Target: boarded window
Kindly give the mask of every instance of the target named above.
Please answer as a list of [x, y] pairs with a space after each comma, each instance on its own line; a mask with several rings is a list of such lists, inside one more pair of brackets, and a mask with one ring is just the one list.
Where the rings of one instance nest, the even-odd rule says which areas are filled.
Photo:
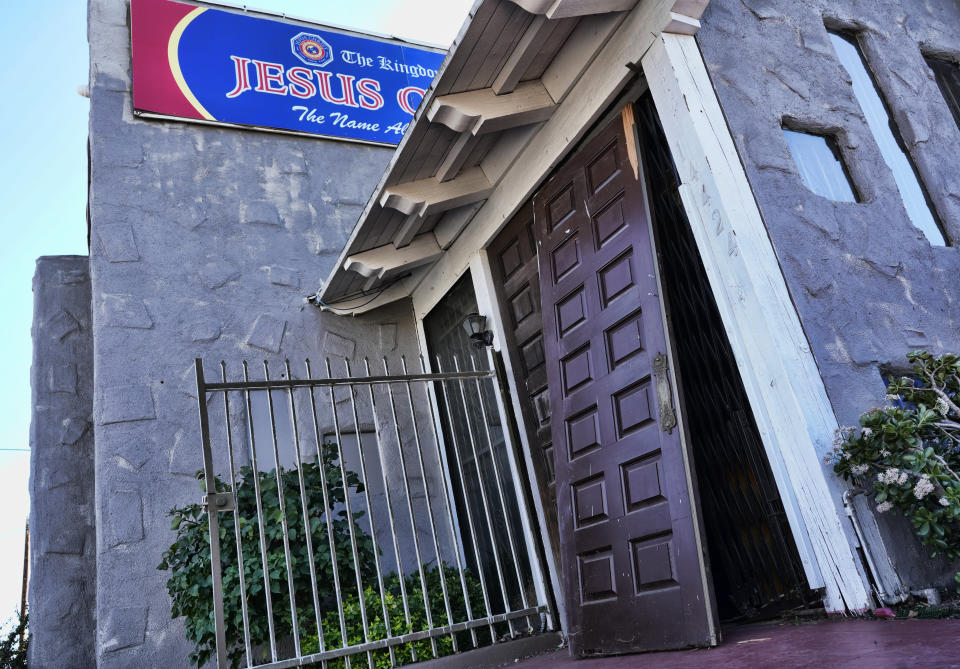
[[945, 245], [945, 239], [914, 167], [896, 130], [887, 107], [865, 62], [856, 39], [849, 35], [830, 32], [830, 37], [840, 61], [852, 79], [853, 90], [883, 157], [892, 172], [907, 213], [912, 223], [924, 233], [932, 245]]
[[957, 124], [960, 128], [960, 67], [955, 63], [948, 62], [931, 57], [926, 57], [926, 61], [933, 72], [937, 83], [947, 104], [950, 109]]
[[794, 131], [784, 128], [783, 133], [800, 176], [805, 186], [814, 193], [831, 200], [842, 202], [855, 202], [857, 199], [839, 154], [835, 140], [831, 137]]

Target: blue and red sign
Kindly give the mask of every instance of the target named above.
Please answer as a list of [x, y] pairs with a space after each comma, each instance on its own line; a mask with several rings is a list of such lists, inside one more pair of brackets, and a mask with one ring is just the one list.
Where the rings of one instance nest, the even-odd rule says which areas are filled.
[[442, 52], [300, 24], [260, 18], [236, 12], [166, 0], [132, 0], [133, 97], [135, 110], [166, 116], [293, 131], [345, 139], [397, 145], [445, 56]]

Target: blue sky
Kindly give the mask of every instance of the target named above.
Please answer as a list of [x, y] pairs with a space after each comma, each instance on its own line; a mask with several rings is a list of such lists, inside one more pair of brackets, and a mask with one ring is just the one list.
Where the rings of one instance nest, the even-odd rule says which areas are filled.
[[[47, 0], [41, 8], [32, 3], [8, 3], [0, 29], [0, 55], [5, 64], [0, 71], [0, 88], [3, 92], [0, 115], [4, 136], [0, 158], [0, 222], [5, 233], [0, 253], [0, 317], [5, 325], [0, 330], [0, 420], [5, 436], [0, 449], [26, 449], [29, 445], [32, 296], [31, 287], [35, 259], [41, 255], [87, 254], [85, 211], [87, 170], [86, 153], [88, 101], [76, 92], [89, 79], [85, 0]], [[445, 46], [452, 42], [473, 0], [351, 0], [347, 2], [318, 2], [314, 0], [251, 0], [248, 7]], [[24, 524], [29, 506], [27, 491], [29, 456], [27, 452], [0, 450], [0, 487], [4, 511], [0, 519], [0, 624], [19, 607]]]

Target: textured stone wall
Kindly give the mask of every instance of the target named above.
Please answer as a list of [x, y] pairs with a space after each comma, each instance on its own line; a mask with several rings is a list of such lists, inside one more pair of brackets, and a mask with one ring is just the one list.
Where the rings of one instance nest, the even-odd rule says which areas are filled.
[[[905, 366], [904, 353], [920, 347], [937, 352], [960, 351], [960, 302], [955, 298], [960, 255], [957, 248], [932, 247], [908, 219], [892, 175], [883, 160], [852, 91], [851, 83], [830, 44], [825, 25], [859, 32], [863, 50], [921, 178], [952, 242], [960, 246], [960, 133], [923, 58], [923, 53], [960, 57], [960, 4], [952, 1], [878, 0], [712, 0], [703, 18], [698, 41], [840, 423], [855, 424], [861, 412], [885, 402], [881, 370]], [[866, 200], [861, 203], [836, 203], [814, 195], [803, 186], [780, 129], [784, 117], [804, 127], [836, 134], [854, 183]], [[909, 587], [951, 581], [949, 565], [930, 562], [904, 522], [894, 519], [880, 522], [900, 575]]]
[[32, 399], [30, 496], [31, 552], [29, 597], [31, 641], [29, 663], [30, 667], [89, 667], [94, 665], [96, 552], [94, 521], [94, 448], [91, 424], [93, 345], [90, 312], [90, 287], [87, 256], [62, 256], [38, 258], [34, 282], [33, 362], [31, 372]]
[[362, 374], [364, 356], [417, 354], [411, 307], [405, 301], [356, 320], [323, 314], [304, 301], [326, 275], [392, 153], [386, 148], [169, 122], [137, 120], [132, 114], [128, 14], [125, 0], [90, 0], [91, 102], [90, 129], [91, 179], [90, 195], [92, 303], [96, 389], [92, 411], [96, 442], [98, 667], [186, 667], [189, 648], [180, 621], [171, 621], [165, 574], [155, 568], [173, 537], [167, 513], [173, 506], [200, 501], [201, 492], [192, 474], [202, 467], [193, 358], [204, 357], [208, 379], [219, 374], [218, 362], [226, 359], [236, 373], [240, 359], [251, 360], [253, 375], [262, 374], [260, 363], [265, 358], [278, 373], [287, 357], [298, 370], [309, 356], [322, 375], [322, 359], [329, 354], [340, 368], [348, 357]]

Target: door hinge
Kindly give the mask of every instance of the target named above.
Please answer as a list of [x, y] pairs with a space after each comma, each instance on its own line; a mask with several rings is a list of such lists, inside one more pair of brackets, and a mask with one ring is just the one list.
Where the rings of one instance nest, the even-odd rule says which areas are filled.
[[660, 427], [669, 434], [677, 424], [675, 411], [673, 407], [672, 394], [668, 376], [668, 360], [665, 354], [659, 352], [655, 357], [653, 363], [653, 369], [660, 412]]

